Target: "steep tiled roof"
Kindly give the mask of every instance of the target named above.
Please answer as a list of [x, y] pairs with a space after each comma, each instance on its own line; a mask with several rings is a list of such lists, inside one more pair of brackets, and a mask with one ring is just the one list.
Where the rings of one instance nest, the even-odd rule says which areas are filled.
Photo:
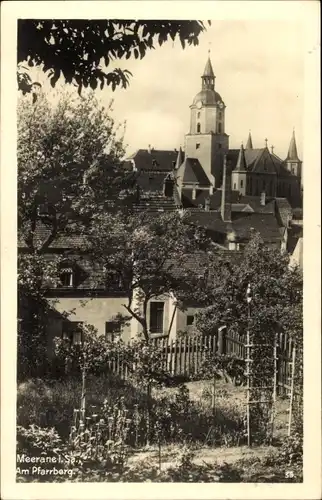
[[158, 193], [154, 193], [150, 192], [140, 197], [140, 201], [134, 205], [134, 209], [137, 211], [162, 212], [167, 211], [173, 211], [178, 208], [175, 201], [173, 197], [166, 197], [162, 194]]
[[163, 189], [164, 180], [168, 174], [167, 172], [140, 171], [137, 177], [136, 183], [140, 188], [143, 192], [160, 191], [160, 193]]
[[250, 238], [253, 230], [259, 232], [264, 241], [269, 242], [277, 242], [281, 240], [280, 227], [277, 220], [275, 216], [271, 214], [258, 214], [255, 213], [243, 216], [240, 214], [232, 214], [232, 224], [233, 228], [236, 233], [237, 237], [241, 239], [246, 240]]
[[[222, 190], [217, 190], [210, 196], [208, 190], [200, 190], [197, 195], [195, 200], [192, 200], [192, 194], [191, 190], [187, 189], [182, 189], [183, 199], [183, 205], [188, 208], [192, 206], [199, 207], [200, 205], [205, 206], [205, 201], [208, 197], [210, 201], [210, 210], [218, 210], [221, 205], [221, 196]], [[231, 197], [232, 203], [237, 203], [240, 197], [239, 192], [232, 189]]]
[[227, 223], [223, 222], [220, 212], [214, 211], [209, 211], [195, 210], [190, 213], [188, 221], [193, 224], [204, 228], [215, 233], [226, 234], [232, 230], [236, 232], [237, 237], [242, 240], [246, 240], [250, 238], [253, 230], [259, 232], [264, 241], [271, 242], [275, 242], [280, 241], [281, 237], [280, 231], [280, 227], [274, 214], [246, 213], [232, 213], [232, 223]]
[[179, 182], [190, 184], [198, 184], [201, 186], [211, 186], [208, 178], [198, 159], [192, 158], [186, 158], [178, 170], [176, 176]]
[[[56, 238], [52, 243], [49, 248], [58, 250], [74, 248], [80, 248], [86, 241], [85, 235], [80, 234], [67, 234], [61, 235]], [[35, 240], [40, 244], [38, 245], [44, 244], [50, 234], [51, 231], [46, 225], [39, 221], [36, 228], [35, 235]], [[18, 237], [18, 247], [21, 249], [26, 249], [27, 245], [20, 235]]]
[[177, 151], [173, 150], [159, 150], [151, 149], [151, 151], [143, 149], [139, 149], [139, 150], [126, 159], [129, 161], [134, 159], [135, 165], [138, 170], [167, 172], [172, 171], [175, 165], [178, 153]]
[[286, 198], [282, 198], [278, 197], [280, 198], [276, 198], [276, 212], [279, 219], [281, 223], [284, 227], [288, 226], [293, 214], [291, 205], [290, 204]]

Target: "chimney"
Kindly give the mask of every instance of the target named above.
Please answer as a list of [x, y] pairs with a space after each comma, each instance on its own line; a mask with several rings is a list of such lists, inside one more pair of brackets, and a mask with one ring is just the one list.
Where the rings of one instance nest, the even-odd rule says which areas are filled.
[[265, 206], [266, 202], [266, 194], [264, 190], [262, 193], [261, 191], [260, 200], [260, 204], [261, 206]]
[[209, 211], [210, 209], [210, 199], [208, 196], [205, 200], [205, 211]]
[[221, 217], [224, 222], [231, 222], [231, 175], [230, 166], [227, 165], [227, 157], [228, 156], [224, 155], [223, 176], [222, 190], [221, 207]]

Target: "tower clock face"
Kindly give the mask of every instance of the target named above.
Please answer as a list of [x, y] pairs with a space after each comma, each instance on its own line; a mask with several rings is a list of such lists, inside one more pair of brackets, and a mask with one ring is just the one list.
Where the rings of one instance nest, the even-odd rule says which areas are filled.
[[202, 105], [202, 103], [203, 102], [199, 101], [197, 103], [197, 108], [200, 109], [201, 109]]

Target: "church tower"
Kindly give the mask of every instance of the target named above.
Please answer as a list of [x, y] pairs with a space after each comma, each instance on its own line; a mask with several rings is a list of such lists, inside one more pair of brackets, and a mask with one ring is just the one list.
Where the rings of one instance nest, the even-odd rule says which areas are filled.
[[190, 108], [190, 130], [185, 139], [185, 156], [188, 158], [193, 158], [199, 161], [209, 180], [212, 186], [216, 188], [221, 187], [223, 171], [223, 159], [229, 148], [229, 137], [225, 132], [225, 111], [226, 107], [220, 95], [215, 89], [215, 77], [210, 58], [209, 56], [202, 77], [201, 91], [196, 95]]
[[287, 170], [291, 172], [294, 175], [301, 179], [301, 184], [302, 182], [302, 163], [298, 156], [296, 142], [294, 129], [292, 135], [292, 136], [289, 147], [287, 158], [286, 157], [285, 163]]

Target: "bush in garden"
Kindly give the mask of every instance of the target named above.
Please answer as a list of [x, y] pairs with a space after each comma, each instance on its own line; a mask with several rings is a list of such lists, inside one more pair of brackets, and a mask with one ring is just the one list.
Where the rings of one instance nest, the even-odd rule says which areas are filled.
[[[81, 393], [81, 382], [79, 377], [73, 377], [69, 376], [62, 380], [51, 380], [43, 381], [38, 379], [30, 380], [18, 385], [17, 396], [17, 424], [26, 427], [33, 424], [43, 427], [54, 427], [62, 438], [67, 438], [69, 434], [71, 425], [73, 418], [73, 409], [79, 408]], [[122, 380], [117, 376], [112, 374], [108, 374], [98, 377], [90, 375], [87, 380], [87, 405], [102, 406], [106, 399], [110, 405], [114, 405], [119, 399], [121, 393], [125, 398], [129, 408], [133, 408], [135, 404], [139, 404], [140, 408], [146, 407], [146, 394], [129, 382]]]

